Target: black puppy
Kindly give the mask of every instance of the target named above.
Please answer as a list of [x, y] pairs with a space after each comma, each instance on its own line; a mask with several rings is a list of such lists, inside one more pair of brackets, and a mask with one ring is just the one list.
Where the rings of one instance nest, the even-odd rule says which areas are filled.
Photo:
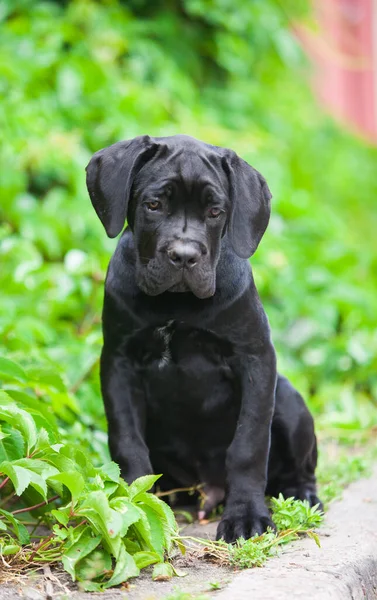
[[254, 253], [268, 225], [271, 194], [264, 178], [232, 151], [204, 143], [187, 136], [178, 136], [155, 138], [144, 136], [115, 144], [96, 153], [87, 167], [87, 185], [92, 203], [109, 236], [114, 237], [120, 233], [127, 217], [128, 225], [120, 240], [107, 273], [103, 317], [104, 345], [101, 358], [101, 382], [109, 429], [109, 444], [112, 457], [120, 466], [123, 477], [128, 481], [149, 473], [164, 473], [160, 484], [166, 489], [203, 483], [207, 499], [201, 514], [207, 514], [225, 498], [225, 508], [216, 536], [230, 542], [240, 537], [248, 538], [272, 525], [264, 494], [291, 496], [317, 504], [315, 473], [317, 453], [313, 421], [301, 397], [284, 377], [277, 376], [275, 355], [267, 319], [256, 290], [248, 258]]

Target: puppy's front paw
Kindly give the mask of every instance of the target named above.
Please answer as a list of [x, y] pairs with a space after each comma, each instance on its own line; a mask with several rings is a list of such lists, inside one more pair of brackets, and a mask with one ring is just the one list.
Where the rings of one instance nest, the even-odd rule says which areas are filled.
[[268, 527], [276, 529], [270, 517], [266, 506], [258, 510], [248, 502], [243, 504], [234, 504], [226, 508], [218, 527], [216, 538], [218, 540], [222, 539], [228, 543], [233, 543], [240, 537], [248, 539], [256, 534], [260, 535], [266, 531]]

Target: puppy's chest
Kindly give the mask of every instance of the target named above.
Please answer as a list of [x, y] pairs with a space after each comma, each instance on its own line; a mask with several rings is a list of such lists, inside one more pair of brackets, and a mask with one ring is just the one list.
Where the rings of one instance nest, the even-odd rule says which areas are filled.
[[189, 371], [195, 369], [200, 371], [215, 367], [227, 369], [234, 353], [231, 342], [218, 336], [212, 331], [196, 328], [174, 320], [170, 320], [155, 327], [148, 327], [135, 333], [128, 342], [128, 352], [137, 367], [143, 370], [156, 371], [166, 374], [173, 369], [177, 369]]

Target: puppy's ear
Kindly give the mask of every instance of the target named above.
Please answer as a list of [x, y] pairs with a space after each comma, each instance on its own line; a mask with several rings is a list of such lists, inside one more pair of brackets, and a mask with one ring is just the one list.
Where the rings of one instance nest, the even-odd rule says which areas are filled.
[[116, 143], [95, 153], [86, 168], [86, 184], [94, 208], [106, 230], [107, 235], [112, 238], [119, 234], [125, 223], [132, 185], [136, 175], [141, 168], [154, 154], [159, 146], [148, 136], [141, 136], [133, 139]]
[[263, 176], [256, 170], [234, 153], [228, 151], [222, 160], [224, 169], [228, 176], [231, 201], [232, 205], [228, 231], [231, 244], [236, 254], [242, 258], [248, 258], [254, 254], [269, 222], [271, 193]]

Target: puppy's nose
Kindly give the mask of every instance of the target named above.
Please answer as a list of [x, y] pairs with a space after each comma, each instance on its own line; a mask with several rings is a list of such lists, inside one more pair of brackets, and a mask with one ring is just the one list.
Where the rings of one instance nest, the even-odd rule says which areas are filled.
[[179, 269], [185, 268], [192, 269], [196, 265], [200, 258], [201, 254], [199, 249], [195, 245], [188, 243], [177, 241], [168, 248], [167, 253], [170, 263]]

